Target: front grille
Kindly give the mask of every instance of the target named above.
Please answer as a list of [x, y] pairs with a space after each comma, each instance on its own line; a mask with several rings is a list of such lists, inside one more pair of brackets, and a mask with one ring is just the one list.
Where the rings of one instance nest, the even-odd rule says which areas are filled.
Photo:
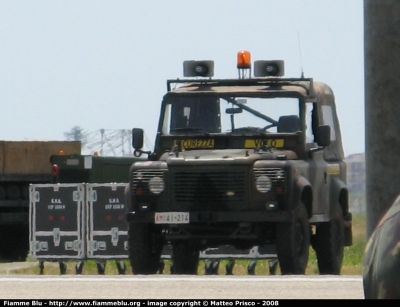
[[283, 169], [279, 168], [255, 168], [254, 171], [255, 179], [260, 176], [264, 175], [268, 176], [271, 180], [272, 184], [272, 191], [273, 191], [278, 194], [285, 194], [286, 192], [286, 173]]
[[212, 169], [196, 168], [189, 171], [171, 171], [173, 190], [173, 198], [176, 203], [183, 203], [190, 204], [193, 209], [201, 210], [212, 209], [222, 209], [230, 205], [239, 205], [244, 203], [247, 197], [247, 174], [245, 168], [238, 169], [238, 168], [226, 170], [227, 166], [223, 169], [214, 168]]
[[[149, 191], [148, 184], [151, 178], [158, 177], [163, 178], [164, 176], [164, 171], [162, 170], [136, 170], [131, 174], [132, 178], [131, 177], [132, 183], [132, 194], [135, 195], [135, 194], [146, 195], [153, 194]], [[136, 193], [136, 192], [139, 188], [140, 189], [140, 193]]]

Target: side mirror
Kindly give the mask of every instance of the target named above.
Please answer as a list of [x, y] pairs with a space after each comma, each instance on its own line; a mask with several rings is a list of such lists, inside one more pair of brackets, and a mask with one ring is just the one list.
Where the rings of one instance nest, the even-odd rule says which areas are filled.
[[328, 146], [330, 145], [331, 131], [331, 127], [328, 125], [320, 125], [322, 126], [318, 126], [318, 130], [317, 137], [318, 135], [317, 143], [319, 146], [324, 147]]
[[144, 137], [144, 133], [143, 129], [137, 128], [133, 128], [132, 131], [132, 145], [135, 150], [142, 149], [143, 147]]

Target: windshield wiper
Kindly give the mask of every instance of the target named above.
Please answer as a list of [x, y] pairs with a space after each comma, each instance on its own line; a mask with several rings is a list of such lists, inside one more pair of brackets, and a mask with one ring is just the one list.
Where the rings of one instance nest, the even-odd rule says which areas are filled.
[[257, 127], [241, 127], [232, 130], [231, 133], [235, 134], [243, 134], [256, 133], [262, 135], [268, 135], [268, 133], [262, 130], [264, 129]]
[[240, 108], [245, 110], [254, 115], [265, 120], [270, 123], [276, 125], [278, 124], [278, 122], [272, 118], [265, 115], [245, 105], [238, 103], [235, 99], [228, 97], [223, 97], [223, 99], [224, 99]]

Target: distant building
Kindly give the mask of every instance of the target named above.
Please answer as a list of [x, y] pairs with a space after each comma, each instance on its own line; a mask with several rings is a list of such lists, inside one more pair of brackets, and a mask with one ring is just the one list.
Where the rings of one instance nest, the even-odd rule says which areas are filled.
[[348, 188], [350, 193], [365, 193], [365, 179], [366, 175], [365, 170], [365, 153], [358, 154], [348, 155], [345, 159], [347, 166], [347, 182]]

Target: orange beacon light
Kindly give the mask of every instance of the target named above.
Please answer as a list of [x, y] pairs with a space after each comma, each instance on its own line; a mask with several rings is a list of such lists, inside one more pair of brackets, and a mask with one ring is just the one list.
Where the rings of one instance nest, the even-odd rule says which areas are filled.
[[247, 69], [251, 68], [251, 55], [249, 51], [242, 50], [237, 53], [237, 68], [240, 69]]

